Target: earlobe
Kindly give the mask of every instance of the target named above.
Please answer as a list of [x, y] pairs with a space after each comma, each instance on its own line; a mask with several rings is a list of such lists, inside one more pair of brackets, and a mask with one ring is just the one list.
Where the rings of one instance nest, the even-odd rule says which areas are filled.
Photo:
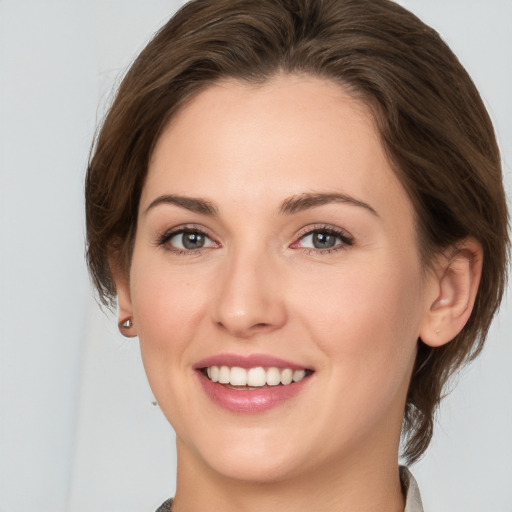
[[481, 246], [475, 239], [466, 239], [449, 250], [439, 257], [437, 272], [432, 278], [432, 293], [429, 307], [421, 327], [420, 338], [426, 344], [432, 347], [436, 347], [446, 344], [459, 334], [470, 317], [476, 297], [481, 276], [483, 259], [483, 251]]
[[136, 327], [133, 318], [133, 311], [128, 273], [121, 267], [118, 257], [112, 254], [109, 258], [109, 265], [116, 286], [118, 309], [118, 326], [121, 333], [126, 337], [133, 337], [137, 336]]

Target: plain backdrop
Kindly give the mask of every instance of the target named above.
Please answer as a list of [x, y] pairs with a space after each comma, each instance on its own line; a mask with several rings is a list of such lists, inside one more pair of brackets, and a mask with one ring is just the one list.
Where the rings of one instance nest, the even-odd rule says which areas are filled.
[[[0, 512], [136, 512], [151, 511], [174, 492], [175, 468], [174, 435], [158, 408], [151, 405], [152, 397], [143, 372], [137, 341], [124, 339], [118, 334], [114, 315], [101, 312], [93, 299], [84, 263], [83, 181], [90, 144], [95, 130], [125, 69], [158, 27], [165, 22], [182, 2], [169, 0], [0, 0]], [[443, 405], [432, 445], [424, 459], [412, 468], [421, 488], [426, 512], [512, 512], [512, 305], [506, 299], [481, 358], [462, 374]], [[453, 48], [476, 82], [494, 120], [503, 155], [506, 184], [510, 192], [512, 152], [512, 0], [411, 0], [401, 2], [437, 29]]]

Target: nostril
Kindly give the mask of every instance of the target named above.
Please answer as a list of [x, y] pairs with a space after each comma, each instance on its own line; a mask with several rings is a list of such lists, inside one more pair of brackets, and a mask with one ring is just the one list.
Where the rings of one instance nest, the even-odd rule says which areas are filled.
[[249, 337], [254, 334], [259, 333], [265, 332], [272, 329], [272, 324], [265, 322], [260, 322], [252, 324], [248, 323], [227, 322], [217, 321], [216, 324], [219, 329], [229, 331], [234, 335], [238, 337], [243, 338]]

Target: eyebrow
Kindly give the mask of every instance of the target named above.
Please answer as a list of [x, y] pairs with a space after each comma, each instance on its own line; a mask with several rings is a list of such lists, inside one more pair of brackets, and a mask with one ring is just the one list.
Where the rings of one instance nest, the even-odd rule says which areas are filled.
[[145, 211], [146, 214], [152, 209], [161, 204], [166, 204], [175, 205], [196, 213], [209, 216], [215, 216], [219, 213], [217, 207], [211, 202], [205, 199], [189, 197], [171, 194], [167, 194], [158, 197], [152, 201]]
[[366, 209], [378, 218], [379, 216], [375, 209], [368, 204], [362, 201], [345, 194], [337, 193], [305, 193], [286, 199], [282, 204], [280, 210], [280, 214], [292, 214], [312, 208], [332, 203], [345, 203]]
[[[367, 210], [379, 218], [379, 216], [375, 209], [368, 204], [345, 194], [337, 193], [304, 193], [297, 196], [293, 196], [282, 202], [279, 213], [287, 215], [292, 214], [309, 209], [333, 203], [344, 203], [363, 208]], [[145, 213], [162, 204], [168, 204], [177, 206], [202, 215], [213, 216], [218, 215], [218, 209], [214, 203], [205, 199], [171, 194], [167, 194], [155, 198], [146, 209]]]

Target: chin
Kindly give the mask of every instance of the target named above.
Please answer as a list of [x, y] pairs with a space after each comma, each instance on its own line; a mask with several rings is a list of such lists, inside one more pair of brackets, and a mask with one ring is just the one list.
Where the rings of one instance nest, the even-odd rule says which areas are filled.
[[213, 471], [225, 478], [245, 483], [268, 484], [278, 483], [298, 475], [298, 465], [289, 460], [284, 460], [283, 454], [270, 456], [266, 455], [256, 454], [252, 453], [240, 454], [234, 453], [220, 459], [216, 457], [214, 461], [205, 461]]
[[294, 438], [292, 433], [276, 432], [275, 427], [269, 430], [259, 429], [255, 426], [241, 429], [225, 429], [221, 433], [216, 428], [213, 436], [211, 430], [208, 436], [202, 436], [198, 443], [189, 437], [185, 443], [181, 443], [178, 436], [178, 451], [188, 450], [183, 444], [189, 445], [193, 451], [188, 454], [193, 454], [199, 464], [208, 471], [227, 479], [248, 483], [270, 484], [280, 482], [298, 475], [306, 469], [303, 461], [309, 459], [306, 453], [302, 453], [296, 448], [301, 445], [295, 441], [288, 443], [284, 440]]

